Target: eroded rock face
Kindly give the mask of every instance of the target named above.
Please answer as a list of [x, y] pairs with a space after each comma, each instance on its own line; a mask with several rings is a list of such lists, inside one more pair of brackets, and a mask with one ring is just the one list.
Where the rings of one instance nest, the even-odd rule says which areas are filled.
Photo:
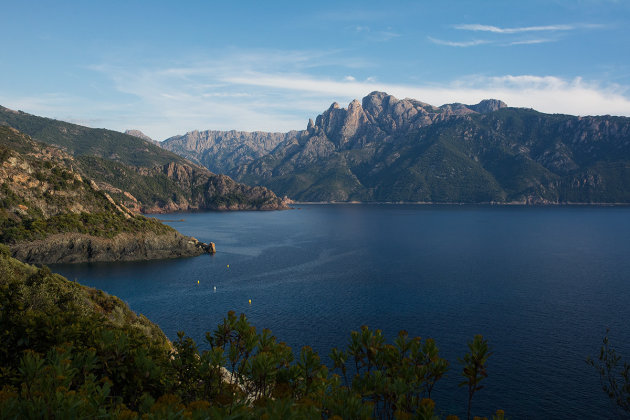
[[125, 261], [132, 261], [188, 257], [217, 252], [213, 243], [206, 244], [193, 238], [184, 236], [176, 232], [167, 234], [159, 235], [153, 233], [137, 234], [129, 234], [123, 233], [112, 238], [96, 237], [77, 233], [59, 234], [50, 236], [43, 240], [19, 243], [11, 246], [13, 257], [23, 262], [41, 264]]

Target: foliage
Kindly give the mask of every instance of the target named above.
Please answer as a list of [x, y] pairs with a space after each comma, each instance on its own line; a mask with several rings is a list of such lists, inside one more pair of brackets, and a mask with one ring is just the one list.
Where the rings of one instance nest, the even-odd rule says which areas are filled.
[[467, 380], [460, 383], [460, 386], [467, 386], [468, 392], [468, 399], [467, 418], [470, 420], [472, 399], [475, 393], [483, 388], [483, 385], [480, 385], [481, 381], [488, 376], [486, 368], [486, 364], [489, 356], [493, 353], [489, 352], [488, 342], [480, 335], [475, 335], [474, 340], [468, 343], [469, 353], [467, 353], [461, 361], [464, 365], [462, 374]]
[[612, 401], [624, 412], [626, 417], [630, 417], [630, 364], [625, 361], [622, 362], [622, 358], [617, 353], [614, 347], [610, 345], [608, 336], [609, 330], [603, 338], [603, 343], [597, 361], [592, 358], [587, 359], [587, 363], [598, 371], [600, 378], [602, 388]]
[[[56, 149], [34, 141], [27, 136], [9, 127], [0, 127], [0, 151], [5, 151], [15, 160], [5, 168], [9, 175], [0, 185], [0, 242], [11, 243], [41, 239], [53, 234], [62, 233], [78, 233], [110, 238], [120, 233], [138, 233], [153, 232], [159, 234], [173, 232], [173, 229], [153, 219], [148, 219], [141, 216], [129, 217], [118, 209], [103, 192], [93, 187], [89, 180], [85, 179], [73, 170], [74, 160]], [[19, 176], [19, 181], [11, 180]], [[77, 209], [84, 209], [79, 214]]]
[[[362, 329], [352, 333], [346, 351], [333, 350], [331, 356], [337, 374], [332, 374], [310, 347], [303, 347], [296, 356], [286, 344], [277, 341], [269, 330], [256, 331], [245, 316], [229, 312], [215, 330], [206, 334], [208, 349], [200, 352], [192, 339], [181, 332], [174, 343], [169, 343], [159, 329], [143, 317], [135, 315], [117, 298], [66, 280], [45, 267], [37, 268], [11, 259], [6, 245], [0, 248], [0, 418], [167, 418], [366, 419], [370, 418], [403, 419], [438, 419], [435, 403], [429, 397], [439, 379], [446, 373], [449, 364], [440, 357], [434, 340], [409, 337], [403, 330], [390, 345], [379, 330]], [[497, 411], [496, 419], [503, 419], [502, 412]]]
[[[153, 203], [165, 204], [171, 200], [177, 201], [182, 199], [186, 196], [186, 192], [172, 180], [160, 173], [149, 176], [143, 175], [139, 173], [131, 167], [116, 161], [95, 156], [80, 156], [77, 159], [82, 171], [89, 177], [113, 185], [115, 185], [123, 191], [127, 191], [142, 203], [148, 204]], [[122, 202], [129, 199], [121, 193], [113, 193], [112, 196]]]
[[134, 233], [153, 232], [159, 234], [174, 232], [172, 228], [154, 219], [138, 215], [127, 219], [123, 214], [111, 212], [109, 213], [69, 213], [59, 214], [46, 219], [26, 219], [18, 220], [0, 217], [0, 242], [7, 243], [14, 243], [22, 241], [29, 241], [46, 238], [48, 236], [59, 233], [78, 233], [101, 237], [111, 238], [121, 233]]

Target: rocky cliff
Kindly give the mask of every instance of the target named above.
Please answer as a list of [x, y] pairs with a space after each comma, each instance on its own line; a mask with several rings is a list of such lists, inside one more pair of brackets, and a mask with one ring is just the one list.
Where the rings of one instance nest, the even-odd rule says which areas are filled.
[[116, 201], [80, 170], [75, 158], [55, 147], [36, 142], [14, 129], [0, 126], [0, 242], [9, 245], [14, 257], [26, 262], [48, 264], [64, 262], [121, 261], [171, 258], [197, 255], [214, 252], [214, 245], [201, 243], [195, 239], [181, 235], [173, 229], [155, 220], [136, 215], [123, 204]]
[[200, 242], [194, 238], [184, 236], [174, 231], [169, 233], [159, 234], [153, 232], [131, 233], [121, 233], [111, 238], [77, 233], [68, 233], [56, 234], [49, 236], [44, 239], [18, 243], [11, 245], [12, 257], [24, 262], [42, 264], [94, 262], [132, 261], [175, 258], [195, 256], [207, 253], [213, 253], [214, 245]]
[[630, 203], [630, 118], [605, 116], [581, 117], [543, 114], [533, 110], [510, 108], [498, 100], [485, 100], [476, 105], [450, 104], [437, 107], [411, 99], [401, 100], [381, 92], [373, 92], [361, 101], [354, 100], [345, 109], [335, 103], [307, 125], [307, 129], [284, 141], [270, 153], [252, 162], [235, 167], [228, 173], [239, 181], [267, 186], [280, 194], [302, 201], [349, 201], [502, 203]]

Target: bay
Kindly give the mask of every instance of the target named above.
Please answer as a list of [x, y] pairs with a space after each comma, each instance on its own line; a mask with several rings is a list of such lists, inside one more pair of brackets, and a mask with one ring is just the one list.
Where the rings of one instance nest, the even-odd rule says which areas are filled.
[[488, 339], [493, 353], [488, 364], [489, 378], [473, 400], [473, 413], [489, 417], [499, 407], [511, 418], [615, 418], [614, 408], [600, 389], [598, 374], [584, 362], [588, 356], [596, 356], [607, 327], [613, 345], [630, 359], [630, 209], [625, 207], [588, 207], [341, 205], [300, 205], [299, 209], [277, 212], [190, 213], [159, 216], [182, 233], [216, 243], [218, 254], [186, 259], [132, 263], [57, 265], [54, 270], [83, 284], [102, 289], [125, 300], [131, 308], [157, 323], [172, 340], [181, 329], [204, 347], [205, 331], [212, 331], [230, 309], [245, 314], [257, 328], [270, 328], [277, 337], [297, 350], [305, 344], [314, 348], [326, 363], [331, 347], [345, 347], [351, 331], [363, 325], [381, 329], [390, 340], [403, 328], [412, 336], [433, 337], [450, 364], [449, 374], [434, 389], [438, 409], [443, 413], [465, 415], [466, 390], [458, 387], [462, 368], [458, 361], [467, 350], [466, 344], [477, 333]]

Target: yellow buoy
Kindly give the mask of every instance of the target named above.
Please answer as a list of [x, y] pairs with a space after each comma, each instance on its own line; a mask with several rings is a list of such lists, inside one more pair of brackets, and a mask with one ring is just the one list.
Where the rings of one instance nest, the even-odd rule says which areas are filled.
[[199, 280], [198, 279], [197, 284], [199, 284]]
[[227, 264], [227, 268], [229, 268], [229, 264]]
[[249, 299], [249, 303], [251, 306], [251, 299]]

